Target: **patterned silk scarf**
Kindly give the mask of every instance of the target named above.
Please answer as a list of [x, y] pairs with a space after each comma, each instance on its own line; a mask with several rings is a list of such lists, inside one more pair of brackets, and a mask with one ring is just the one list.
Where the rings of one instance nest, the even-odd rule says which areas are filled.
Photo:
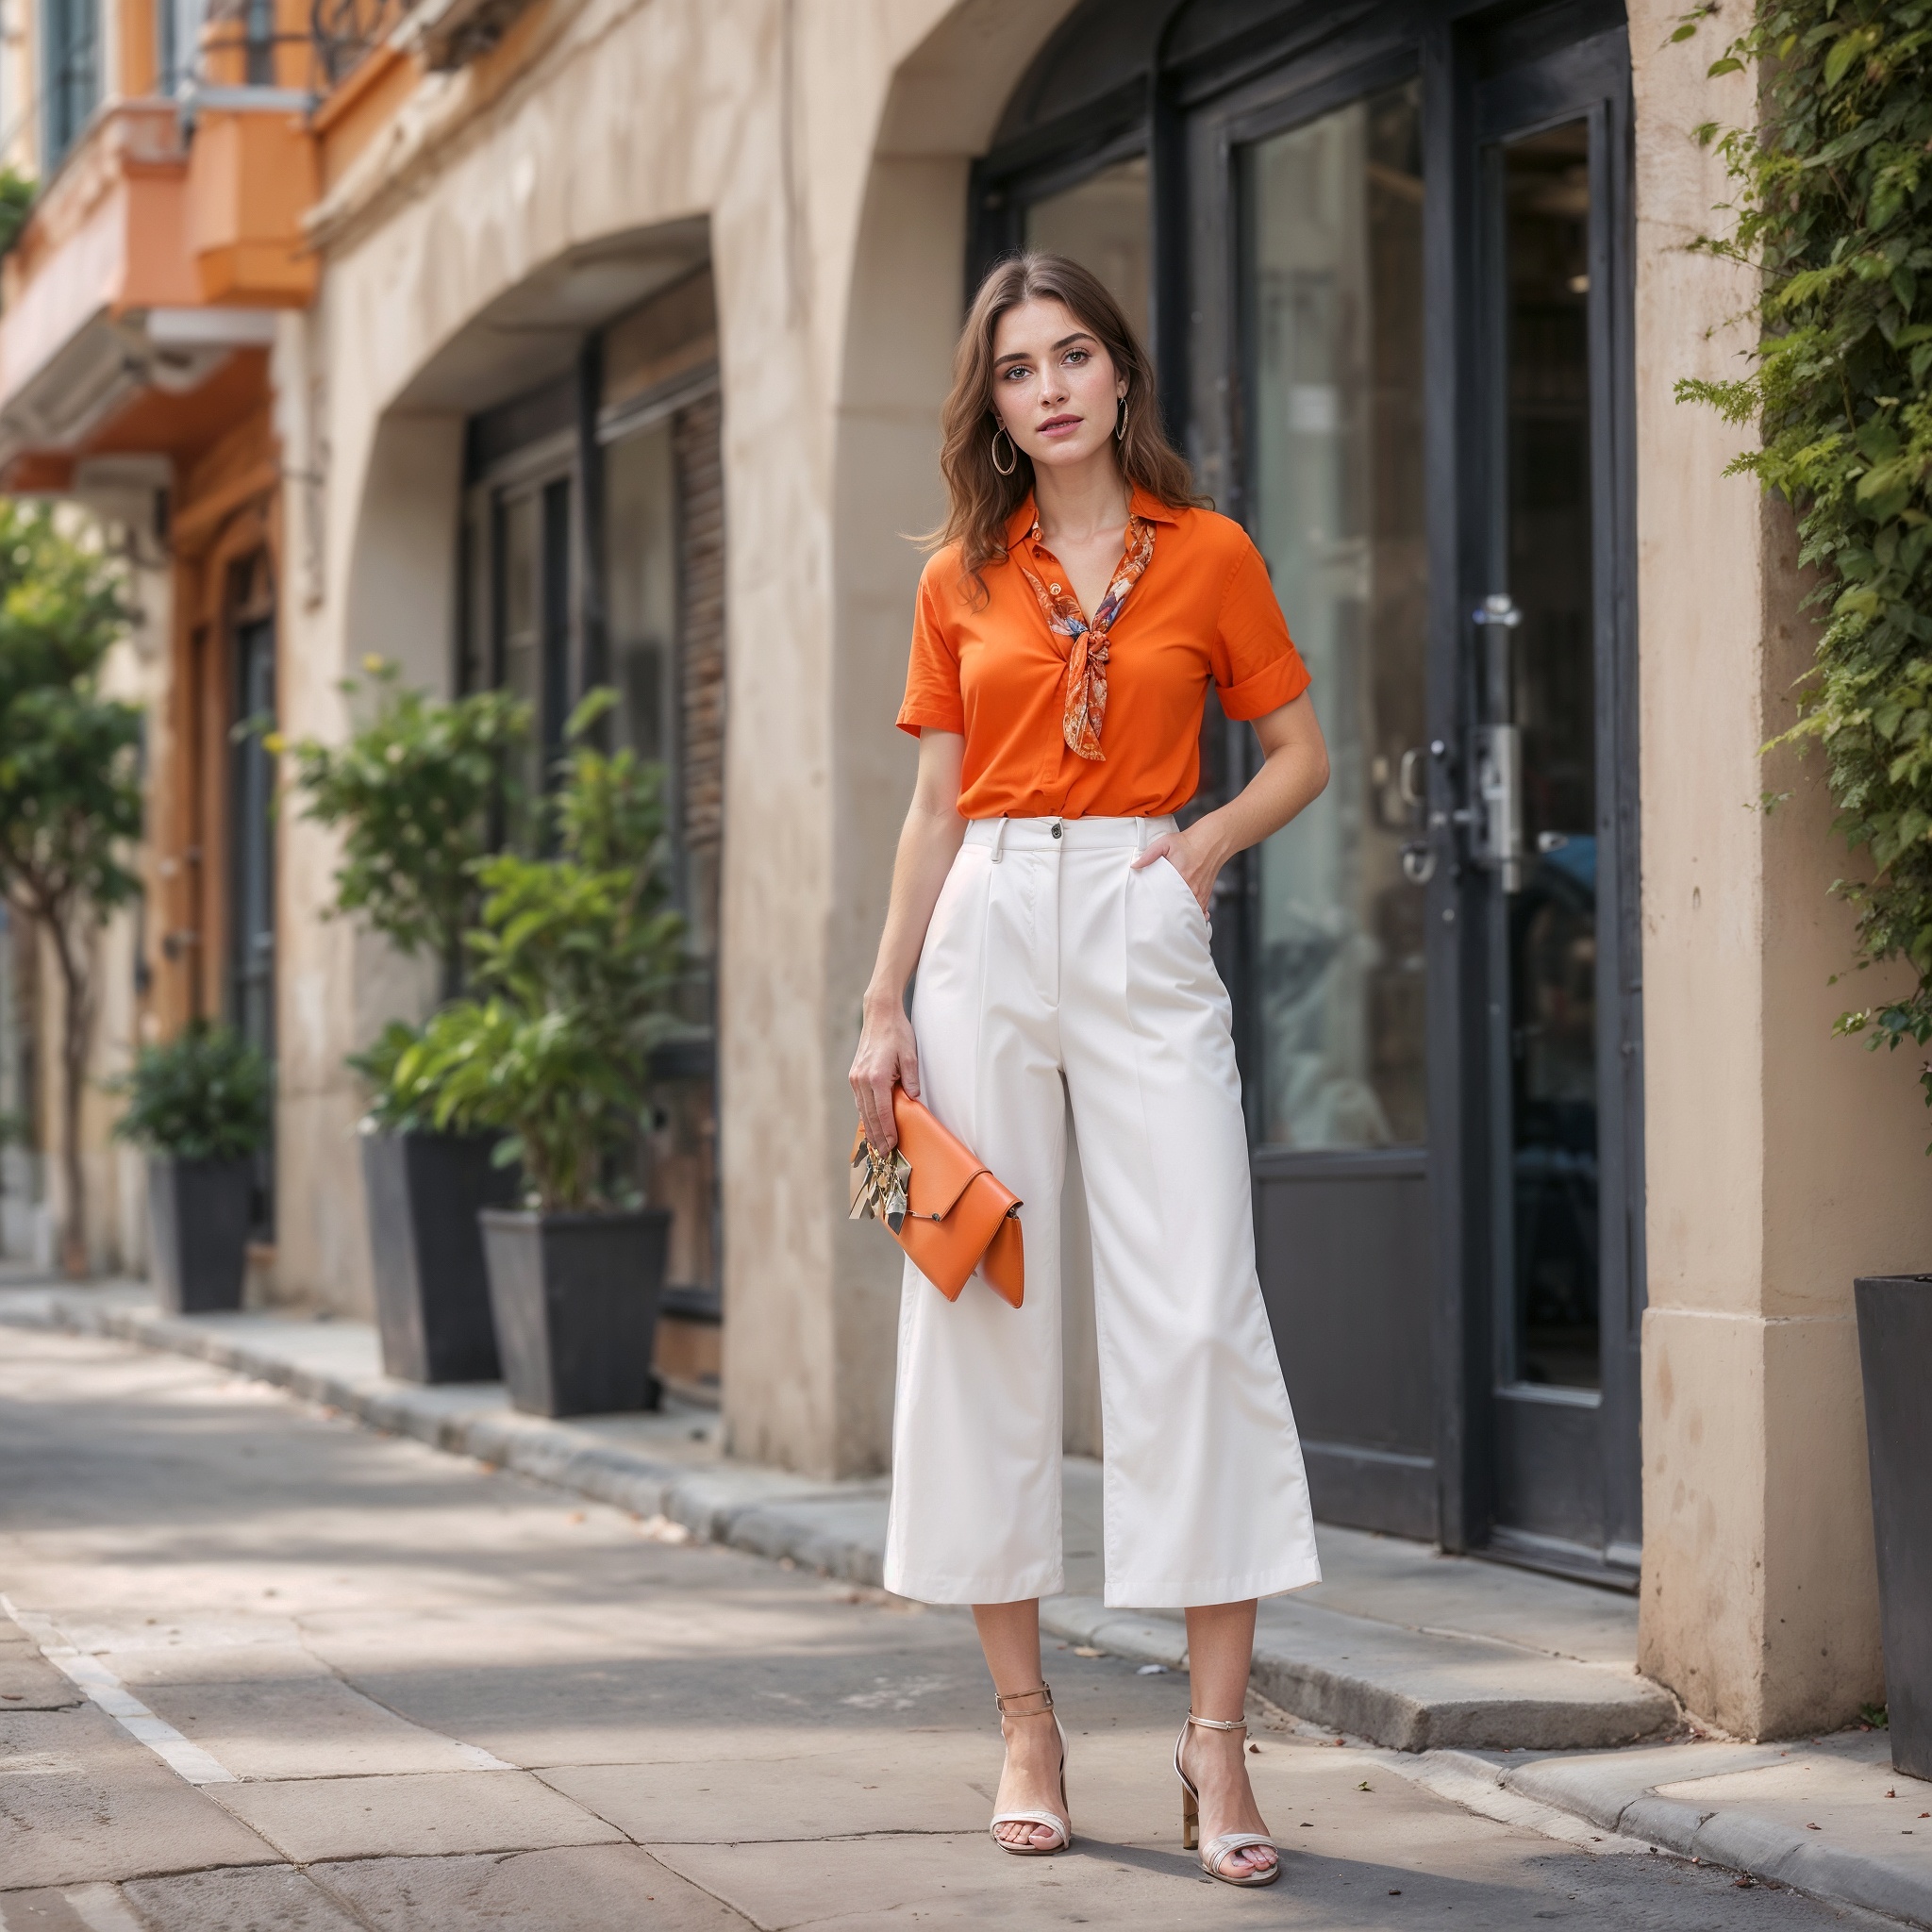
[[[1023, 561], [1021, 567], [1041, 604], [1050, 630], [1069, 639], [1062, 735], [1067, 745], [1085, 759], [1105, 761], [1100, 741], [1107, 705], [1110, 629], [1129, 591], [1143, 574], [1153, 554], [1155, 532], [1151, 521], [1130, 515], [1122, 560], [1091, 625], [1070, 587], [1059, 581], [1050, 587]], [[1065, 575], [1057, 559], [1041, 548], [1036, 555], [1064, 580]], [[1040, 527], [1036, 519], [1027, 540], [1037, 542]]]

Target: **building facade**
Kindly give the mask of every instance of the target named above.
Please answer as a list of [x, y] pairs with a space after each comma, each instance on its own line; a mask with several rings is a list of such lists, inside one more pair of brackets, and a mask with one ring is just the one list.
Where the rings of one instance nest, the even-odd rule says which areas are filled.
[[[1732, 268], [1688, 250], [1725, 191], [1698, 125], [1749, 118], [1751, 76], [1705, 77], [1713, 47], [1670, 43], [1677, 9], [1605, 0], [1478, 6], [1468, 0], [884, 0], [861, 9], [779, 0], [428, 0], [404, 14], [162, 20], [123, 0], [86, 109], [42, 91], [44, 187], [8, 265], [0, 330], [0, 462], [11, 489], [105, 491], [162, 547], [144, 1024], [225, 1012], [277, 1057], [277, 1146], [261, 1189], [261, 1293], [361, 1310], [369, 1278], [348, 1055], [433, 986], [326, 908], [331, 841], [271, 797], [277, 774], [240, 721], [272, 712], [284, 735], [339, 736], [370, 655], [434, 689], [516, 688], [552, 743], [583, 690], [613, 684], [619, 738], [666, 763], [699, 986], [689, 1037], [658, 1068], [652, 1190], [675, 1212], [675, 1369], [720, 1381], [734, 1449], [824, 1475], [877, 1471], [888, 1458], [898, 1277], [886, 1244], [844, 1221], [849, 1061], [913, 754], [894, 728], [921, 531], [940, 517], [936, 416], [972, 276], [1023, 243], [1085, 258], [1147, 324], [1167, 418], [1207, 492], [1256, 535], [1314, 675], [1336, 776], [1317, 808], [1224, 876], [1215, 940], [1238, 1014], [1263, 1278], [1323, 1515], [1642, 1591], [1643, 1666], [1719, 1724], [1757, 1736], [1836, 1722], [1882, 1690], [1851, 1285], [1856, 1273], [1915, 1267], [1932, 1240], [1915, 1072], [1829, 1039], [1850, 924], [1824, 890], [1840, 866], [1815, 769], [1761, 758], [1809, 652], [1787, 520], [1724, 471], [1734, 431], [1671, 400], [1676, 378], [1735, 370], [1749, 291]], [[1098, 1447], [1095, 1352], [1074, 1174], [1065, 1332], [1069, 1444]], [[1250, 735], [1209, 716], [1202, 805], [1243, 781]], [[75, 43], [77, 0], [43, 0], [42, 54]]]

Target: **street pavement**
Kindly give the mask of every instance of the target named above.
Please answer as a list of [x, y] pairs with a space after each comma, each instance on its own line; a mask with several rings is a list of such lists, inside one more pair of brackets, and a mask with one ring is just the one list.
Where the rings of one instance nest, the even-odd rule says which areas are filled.
[[49, 1330], [0, 1333], [0, 1923], [8, 1932], [602, 1932], [607, 1928], [1133, 1925], [1795, 1928], [1881, 1924], [1505, 1799], [1480, 1817], [1423, 1786], [1388, 1754], [1262, 1712], [1251, 1764], [1262, 1807], [1286, 1852], [1283, 1882], [1258, 1893], [1212, 1885], [1181, 1851], [1170, 1749], [1187, 1703], [1183, 1677], [1050, 1645], [1047, 1668], [1069, 1728], [1075, 1850], [1052, 1860], [1005, 1857], [984, 1832], [1000, 1759], [991, 1695], [968, 1620], [767, 1561], [407, 1440], [386, 1438], [208, 1365]]

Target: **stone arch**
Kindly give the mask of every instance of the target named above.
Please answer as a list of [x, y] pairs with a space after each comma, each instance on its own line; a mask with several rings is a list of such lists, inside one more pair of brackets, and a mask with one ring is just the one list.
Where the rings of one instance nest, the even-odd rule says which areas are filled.
[[[831, 578], [833, 821], [824, 1048], [830, 1118], [842, 1131], [851, 1110], [842, 1077], [854, 1046], [856, 1002], [869, 974], [915, 753], [892, 724], [905, 673], [908, 616], [922, 558], [908, 535], [931, 526], [942, 509], [935, 465], [937, 423], [963, 304], [971, 164], [991, 140], [1015, 86], [1073, 3], [1013, 5], [1010, 0], [958, 0], [892, 68], [860, 192], [834, 407], [830, 518], [835, 536]], [[835, 1466], [853, 1471], [884, 1467], [889, 1458], [898, 1269], [883, 1244], [841, 1221], [834, 1246]], [[726, 1407], [749, 1414], [763, 1399], [757, 1370], [735, 1376], [727, 1332]], [[844, 1146], [827, 1152], [842, 1176]]]

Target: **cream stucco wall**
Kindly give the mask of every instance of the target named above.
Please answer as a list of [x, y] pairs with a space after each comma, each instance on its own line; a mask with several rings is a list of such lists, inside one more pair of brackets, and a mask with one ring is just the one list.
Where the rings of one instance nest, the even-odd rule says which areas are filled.
[[[800, 8], [775, 0], [576, 0], [545, 15], [541, 46], [508, 83], [475, 69], [430, 82], [333, 193], [315, 224], [327, 266], [318, 310], [286, 325], [276, 358], [285, 447], [325, 450], [325, 482], [289, 496], [291, 553], [322, 553], [318, 599], [289, 613], [282, 728], [336, 737], [346, 724], [336, 684], [368, 651], [400, 658], [432, 687], [447, 682], [462, 403], [425, 404], [422, 375], [475, 318], [573, 251], [705, 218], [718, 292], [728, 530], [726, 826], [721, 1005], [728, 1429], [741, 1452], [823, 1473], [881, 1468], [888, 1454], [896, 1272], [845, 1224], [838, 1144], [851, 1106], [843, 1081], [910, 772], [909, 749], [891, 729], [918, 553], [904, 538], [937, 516], [934, 413], [959, 311], [966, 166], [1067, 0], [899, 0], [858, 9]], [[323, 922], [333, 850], [314, 829], [285, 819], [281, 841], [282, 1215], [276, 1270], [283, 1291], [346, 1307], [367, 1307], [367, 1266], [352, 1127], [359, 1102], [341, 1058], [427, 992], [341, 924]]]
[[[1875, 1059], [1829, 1033], [1851, 991], [1827, 984], [1850, 960], [1851, 919], [1827, 890], [1846, 866], [1816, 758], [1759, 752], [1794, 717], [1792, 688], [1812, 652], [1789, 517], [1745, 479], [1719, 480], [1740, 433], [1671, 395], [1677, 376], [1737, 374], [1750, 342], [1741, 272], [1685, 250], [1727, 196], [1719, 161], [1690, 136], [1699, 123], [1749, 118], [1753, 77], [1705, 78], [1714, 44], [1665, 45], [1678, 9], [1649, 4], [1631, 9], [1637, 104], [1639, 508], [1649, 1309], [1644, 1322], [1642, 1665], [1700, 1713], [1742, 1735], [1784, 1734], [1840, 1722], [1883, 1690], [1852, 1285], [1856, 1274], [1924, 1266], [1932, 1252], [1932, 1198], [1922, 1154], [1928, 1129], [1910, 1058]], [[1791, 794], [1774, 811], [1759, 808], [1766, 792]]]

